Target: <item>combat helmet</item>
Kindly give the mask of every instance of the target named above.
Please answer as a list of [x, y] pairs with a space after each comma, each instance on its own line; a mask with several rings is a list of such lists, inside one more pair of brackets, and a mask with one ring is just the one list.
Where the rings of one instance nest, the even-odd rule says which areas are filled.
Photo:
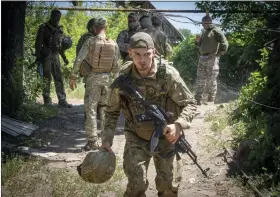
[[88, 153], [82, 163], [82, 164], [77, 167], [77, 170], [82, 179], [87, 182], [98, 184], [103, 183], [109, 180], [113, 175], [115, 171], [116, 167], [116, 157], [114, 153], [111, 153], [104, 149], [99, 149], [101, 150], [90, 152]]
[[66, 50], [72, 47], [72, 39], [68, 36], [64, 36], [62, 40], [61, 46], [62, 48], [62, 50]]

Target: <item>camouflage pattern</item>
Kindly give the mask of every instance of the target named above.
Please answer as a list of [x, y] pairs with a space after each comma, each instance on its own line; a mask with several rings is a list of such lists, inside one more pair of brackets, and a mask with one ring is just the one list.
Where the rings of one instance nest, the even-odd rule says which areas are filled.
[[160, 56], [161, 55], [165, 57], [165, 58], [172, 53], [172, 48], [170, 44], [167, 42], [169, 42], [167, 36], [161, 31], [152, 26], [150, 27], [139, 31], [142, 31], [148, 33], [152, 38], [153, 39], [156, 51], [156, 55]]
[[140, 30], [140, 26], [134, 31], [130, 31], [129, 29], [121, 31], [118, 36], [116, 41], [119, 47], [120, 53], [122, 58], [124, 62], [127, 61], [131, 60], [130, 56], [129, 58], [128, 50], [130, 38], [137, 32]]
[[115, 171], [116, 167], [116, 157], [114, 153], [110, 153], [104, 150], [100, 150], [98, 151], [89, 152], [84, 159], [82, 163], [77, 169], [79, 174], [85, 182], [86, 181], [92, 183], [98, 184], [103, 183], [109, 180], [113, 175]]
[[216, 94], [217, 90], [217, 79], [219, 72], [219, 59], [220, 58], [215, 55], [211, 55], [213, 56], [200, 56], [197, 71], [196, 92], [195, 96], [196, 100], [201, 100], [204, 92], [208, 95], [208, 101], [214, 101], [215, 99]]
[[76, 47], [76, 56], [78, 56], [79, 52], [81, 49], [86, 40], [90, 38], [96, 36], [90, 32], [86, 32], [88, 33], [84, 33], [80, 38]]
[[[97, 123], [96, 119], [97, 115], [97, 107], [99, 103], [102, 106], [106, 106], [108, 98], [108, 87], [110, 84], [110, 77], [109, 73], [90, 73], [85, 79], [85, 91], [84, 104], [84, 108], [86, 115], [86, 119], [84, 124], [85, 126], [86, 134], [89, 140], [92, 141], [96, 141], [97, 137]], [[101, 107], [102, 109], [100, 116], [101, 123], [102, 122], [104, 122], [105, 115], [104, 112], [104, 108]]]
[[[96, 119], [97, 113], [97, 105], [100, 104], [100, 110], [101, 114], [100, 115], [101, 127], [104, 127], [105, 116], [104, 107], [106, 106], [108, 97], [108, 88], [110, 84], [112, 79], [118, 74], [116, 73], [94, 73], [93, 69], [92, 72], [84, 78], [85, 86], [85, 90], [84, 105], [86, 117], [85, 123], [85, 128], [87, 136], [90, 141], [96, 141], [97, 137], [97, 123]], [[77, 77], [79, 72], [82, 61], [87, 59], [90, 45], [94, 45], [95, 37], [92, 37], [85, 41], [85, 42], [76, 58], [74, 65], [71, 72], [71, 76]], [[119, 68], [119, 50], [117, 44], [114, 57], [115, 61], [113, 62], [117, 65], [112, 65], [112, 67], [115, 66]], [[105, 35], [97, 35], [96, 37], [100, 36], [105, 37]], [[119, 70], [117, 68], [117, 73]]]
[[51, 75], [54, 77], [55, 87], [58, 99], [61, 102], [65, 102], [66, 98], [66, 95], [63, 82], [61, 70], [61, 66], [59, 58], [60, 54], [64, 61], [67, 59], [64, 53], [61, 49], [61, 44], [63, 37], [62, 25], [56, 28], [51, 25], [50, 22], [48, 22], [41, 25], [38, 30], [35, 43], [35, 54], [37, 58], [41, 59], [43, 66], [43, 76], [45, 83], [43, 90], [43, 97], [45, 103], [51, 103], [50, 92], [50, 86], [52, 78]]
[[63, 82], [61, 70], [61, 66], [58, 53], [51, 53], [50, 55], [43, 59], [43, 77], [45, 82], [43, 90], [43, 95], [44, 101], [49, 101], [51, 100], [50, 95], [50, 87], [52, 78], [51, 75], [53, 76], [55, 84], [55, 87], [58, 99], [61, 102], [66, 100], [66, 95]]
[[[177, 189], [173, 184], [173, 164], [174, 156], [169, 158], [164, 159], [160, 157], [160, 153], [164, 153], [174, 149], [174, 145], [170, 144], [165, 138], [161, 138], [159, 145], [160, 149], [159, 152], [151, 153], [147, 149], [149, 141], [140, 138], [136, 133], [136, 128], [145, 126], [135, 120], [135, 115], [144, 113], [143, 109], [134, 102], [129, 99], [126, 99], [121, 91], [117, 88], [111, 90], [106, 111], [105, 119], [106, 119], [105, 127], [102, 133], [102, 141], [103, 143], [107, 142], [112, 144], [115, 130], [120, 110], [125, 114], [125, 130], [126, 143], [124, 153], [124, 170], [128, 180], [127, 188], [124, 196], [145, 196], [145, 192], [148, 187], [147, 175], [147, 171], [151, 157], [153, 157], [157, 173], [156, 182], [156, 186], [160, 196], [177, 196]], [[143, 80], [136, 70], [135, 65], [131, 62], [127, 62], [120, 74], [127, 74], [131, 72], [132, 84], [146, 100], [162, 107], [166, 110], [166, 99], [171, 98], [174, 102], [174, 103], [182, 108], [182, 110], [175, 122], [181, 124], [182, 128], [185, 129], [190, 127], [190, 123], [195, 115], [196, 108], [194, 99], [191, 93], [180, 76], [177, 70], [166, 62], [162, 61], [161, 66], [158, 59], [154, 59], [153, 65], [149, 76]]]

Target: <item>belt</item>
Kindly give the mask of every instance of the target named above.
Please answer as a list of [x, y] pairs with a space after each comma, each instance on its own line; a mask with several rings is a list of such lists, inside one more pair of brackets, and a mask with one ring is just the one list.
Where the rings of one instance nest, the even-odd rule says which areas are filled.
[[203, 56], [206, 56], [212, 54], [210, 53], [202, 53]]

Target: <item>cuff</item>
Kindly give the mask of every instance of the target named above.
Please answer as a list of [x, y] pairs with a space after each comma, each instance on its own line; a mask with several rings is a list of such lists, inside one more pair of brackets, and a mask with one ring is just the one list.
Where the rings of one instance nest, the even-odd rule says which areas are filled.
[[191, 123], [187, 121], [182, 118], [179, 117], [175, 122], [176, 123], [180, 124], [182, 129], [186, 129], [190, 128]]

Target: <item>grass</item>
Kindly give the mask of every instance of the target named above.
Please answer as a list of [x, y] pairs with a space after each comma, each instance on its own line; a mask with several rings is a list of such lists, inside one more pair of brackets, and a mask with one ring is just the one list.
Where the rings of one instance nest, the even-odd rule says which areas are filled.
[[[77, 88], [75, 90], [71, 90], [68, 83], [70, 83], [66, 80], [65, 79], [64, 84], [67, 100], [68, 98], [75, 99], [84, 99], [85, 90], [84, 85], [85, 84], [81, 81], [77, 81]], [[54, 83], [52, 83], [51, 86], [50, 94], [51, 98], [55, 98], [57, 97], [55, 89]]]
[[76, 170], [68, 169], [50, 169], [46, 164], [46, 162], [39, 159], [30, 158], [26, 159], [21, 156], [14, 156], [5, 162], [7, 163], [2, 164], [2, 197], [21, 196], [49, 196], [58, 197], [62, 196], [73, 197], [79, 196], [80, 197], [87, 197], [98, 196], [105, 192], [112, 192], [116, 194], [116, 196], [122, 196], [124, 191], [120, 187], [121, 183], [124, 178], [124, 174], [120, 166], [118, 166], [114, 175], [107, 183], [101, 184], [93, 184], [83, 181], [79, 176]]

